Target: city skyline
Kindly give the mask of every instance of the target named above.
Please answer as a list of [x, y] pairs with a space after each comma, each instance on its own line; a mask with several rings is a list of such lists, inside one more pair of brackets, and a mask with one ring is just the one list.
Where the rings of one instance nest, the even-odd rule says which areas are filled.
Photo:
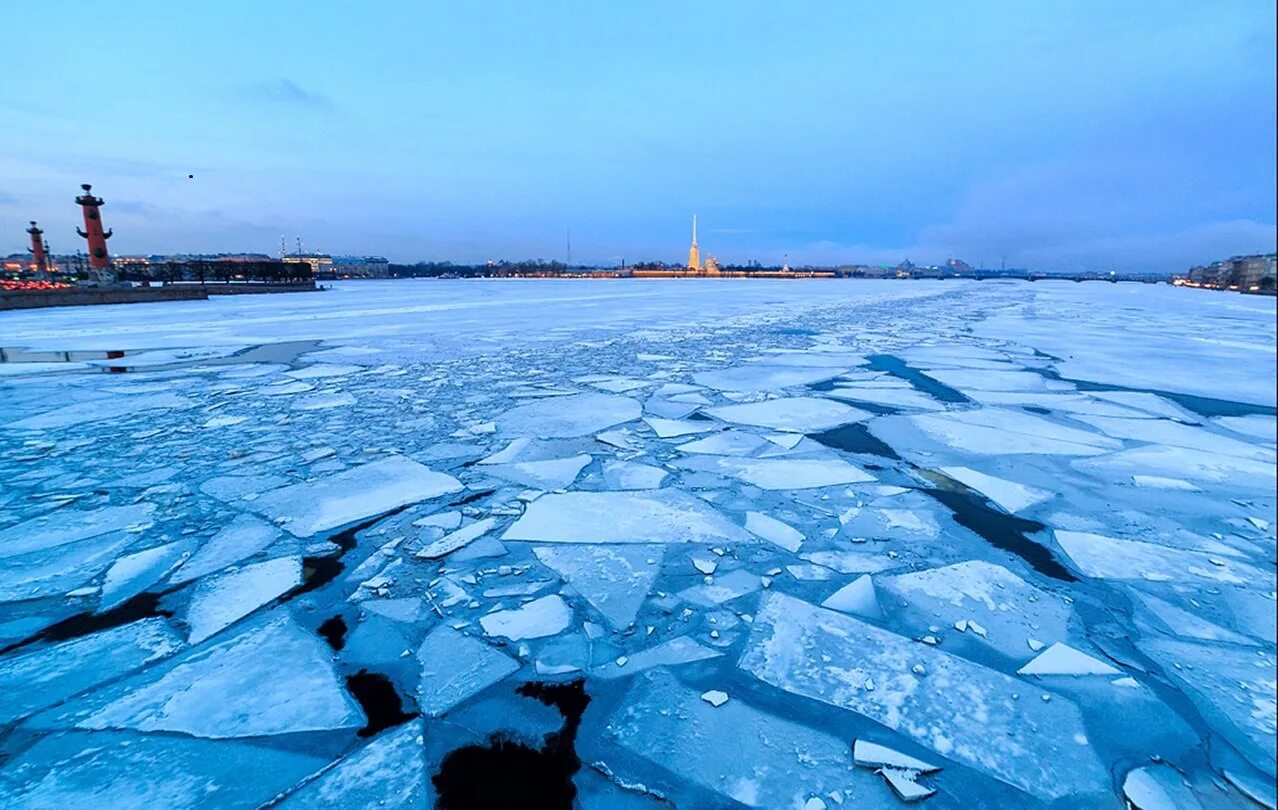
[[[571, 230], [574, 262], [602, 265], [686, 256], [688, 215], [700, 213], [702, 248], [725, 263], [806, 264], [941, 262], [951, 256], [994, 268], [1003, 263], [1043, 270], [1174, 270], [1233, 254], [1272, 251], [1275, 236], [1273, 5], [1111, 7], [1096, 3], [1057, 8], [934, 7], [926, 16], [865, 5], [806, 5], [784, 10], [749, 4], [598, 9], [584, 4], [479, 11], [440, 7], [352, 12], [286, 3], [262, 10], [234, 3], [172, 19], [160, 4], [136, 2], [100, 20], [99, 47], [59, 49], [56, 68], [40, 59], [17, 64], [0, 100], [9, 123], [0, 200], [1, 251], [21, 251], [28, 221], [39, 220], [55, 254], [79, 248], [73, 197], [83, 181], [107, 200], [103, 215], [116, 232], [114, 253], [275, 251], [281, 232], [332, 254], [383, 254], [393, 261], [564, 258], [565, 234]], [[18, 39], [75, 43], [85, 34], [73, 9], [43, 9], [15, 22]]]

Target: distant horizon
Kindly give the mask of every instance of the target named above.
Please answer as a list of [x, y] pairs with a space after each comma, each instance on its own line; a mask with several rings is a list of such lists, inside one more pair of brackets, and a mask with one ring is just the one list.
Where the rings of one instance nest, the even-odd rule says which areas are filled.
[[[139, 0], [94, 19], [96, 41], [127, 58], [104, 58], [100, 48], [58, 48], [56, 58], [17, 60], [0, 94], [6, 148], [0, 152], [0, 251], [21, 252], [28, 220], [40, 221], [56, 253], [79, 247], [74, 197], [81, 182], [93, 183], [117, 254], [248, 251], [274, 254], [281, 234], [333, 254], [379, 254], [399, 263], [430, 257], [470, 264], [509, 255], [564, 260], [569, 231], [574, 261], [601, 266], [687, 254], [690, 215], [701, 216], [701, 253], [731, 264], [941, 263], [947, 258], [1055, 272], [1168, 272], [1232, 255], [1272, 251], [1277, 238], [1274, 3], [1116, 5], [1095, 0], [1051, 6], [966, 3], [897, 7], [868, 3], [655, 2], [632, 7], [583, 3], [354, 8], [288, 0], [264, 5], [235, 0], [173, 12], [168, 4]], [[57, 5], [12, 20], [14, 41], [61, 44], [81, 41], [85, 20], [79, 7]]]

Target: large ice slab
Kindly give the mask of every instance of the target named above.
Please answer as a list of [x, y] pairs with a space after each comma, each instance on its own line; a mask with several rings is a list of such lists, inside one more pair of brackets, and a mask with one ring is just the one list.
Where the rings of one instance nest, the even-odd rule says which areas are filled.
[[247, 566], [203, 580], [194, 587], [187, 607], [182, 618], [189, 628], [189, 642], [198, 644], [302, 583], [301, 558], [295, 556], [278, 558]]
[[155, 507], [147, 502], [120, 506], [110, 506], [95, 510], [81, 510], [63, 509], [28, 520], [0, 531], [0, 559], [49, 549], [150, 523]]
[[404, 457], [394, 456], [363, 465], [314, 481], [297, 484], [268, 492], [250, 503], [250, 509], [281, 525], [296, 537], [307, 537], [344, 526], [413, 503], [460, 491], [463, 485], [450, 475], [433, 471], [425, 466]]
[[263, 551], [282, 535], [280, 530], [251, 514], [242, 514], [207, 540], [173, 575], [172, 580], [175, 584], [185, 583], [214, 572]]
[[30, 553], [5, 559], [0, 566], [0, 603], [63, 595], [87, 582], [111, 565], [118, 555], [137, 539], [137, 535], [121, 532], [106, 535], [57, 546], [49, 550]]
[[848, 366], [814, 367], [751, 364], [724, 369], [702, 372], [692, 375], [696, 382], [707, 387], [728, 391], [766, 391], [821, 382], [836, 376]]
[[985, 408], [978, 410], [916, 415], [908, 418], [921, 430], [949, 446], [965, 452], [983, 455], [1026, 454], [1052, 454], [1074, 456], [1098, 455], [1122, 446], [1117, 440], [1024, 413], [1001, 408]]
[[427, 635], [417, 651], [420, 673], [418, 689], [418, 705], [426, 717], [437, 717], [481, 691], [502, 680], [519, 669], [519, 662], [479, 640], [468, 636], [448, 626], [438, 626]]
[[154, 661], [178, 652], [185, 644], [163, 619], [151, 618], [30, 651], [11, 654], [0, 658], [0, 694], [5, 696], [0, 703], [0, 726], [60, 702], [73, 695], [126, 674]]
[[665, 546], [644, 544], [627, 546], [591, 545], [540, 546], [533, 549], [538, 559], [557, 573], [603, 615], [613, 629], [622, 630], [632, 624], [660, 569]]
[[150, 411], [165, 411], [192, 407], [195, 403], [190, 399], [171, 393], [158, 393], [141, 396], [118, 396], [89, 403], [69, 405], [9, 423], [7, 427], [17, 429], [36, 430], [67, 427], [73, 425], [126, 418]]
[[[627, 751], [733, 803], [759, 808], [804, 808], [809, 799], [841, 790], [855, 808], [892, 808], [896, 803], [874, 783], [873, 773], [851, 771], [848, 741], [759, 710], [742, 700], [730, 700], [717, 707], [702, 699], [698, 690], [683, 686], [669, 672], [654, 670], [639, 677], [607, 723], [606, 735]], [[689, 798], [678, 806], [694, 806]]]
[[1109, 792], [1109, 776], [1090, 746], [1078, 709], [1069, 700], [1040, 691], [1032, 685], [840, 613], [818, 607], [774, 591], [763, 597], [738, 667], [782, 690], [861, 714], [907, 736], [940, 755], [966, 764], [1047, 802], [1069, 798], [1074, 804]]
[[190, 556], [191, 543], [180, 540], [119, 557], [107, 571], [103, 581], [97, 612], [104, 612], [122, 604], [162, 579]]
[[386, 731], [361, 748], [345, 756], [318, 777], [287, 797], [277, 806], [299, 810], [303, 808], [427, 808], [426, 771], [422, 721], [418, 719]]
[[206, 808], [213, 802], [217, 807], [249, 810], [260, 807], [325, 764], [323, 757], [230, 741], [216, 742], [186, 737], [110, 732], [60, 734], [43, 738], [0, 769], [0, 806], [30, 808], [110, 808], [114, 810], [169, 810]]
[[982, 495], [1009, 513], [1016, 513], [1052, 497], [1053, 493], [990, 475], [963, 466], [949, 466], [940, 468], [941, 472]]
[[548, 490], [561, 489], [568, 487], [591, 461], [591, 456], [587, 454], [581, 454], [567, 458], [517, 462], [505, 464], [493, 464], [484, 470], [497, 477], [526, 486]]
[[576, 395], [539, 400], [515, 407], [497, 418], [497, 427], [501, 433], [508, 436], [522, 436], [546, 438], [571, 438], [589, 435], [613, 426], [639, 418], [641, 411], [639, 403], [632, 398], [605, 394], [584, 393]]
[[1055, 539], [1077, 568], [1086, 576], [1103, 579], [1187, 582], [1204, 582], [1273, 587], [1274, 575], [1232, 558], [1179, 549], [1142, 541], [1114, 538], [1092, 533], [1056, 530]]
[[546, 495], [529, 504], [525, 512], [503, 535], [504, 540], [581, 543], [663, 543], [750, 540], [751, 536], [703, 501], [679, 490], [664, 489], [651, 491], [619, 492], [575, 492]]
[[948, 627], [958, 622], [975, 623], [984, 630], [983, 634], [972, 634], [976, 639], [1015, 660], [1026, 660], [1033, 654], [1027, 642], [1032, 639], [1049, 643], [1065, 638], [1072, 609], [1062, 598], [1038, 589], [1002, 566], [982, 561], [968, 561], [948, 566], [879, 579], [879, 587], [888, 595], [907, 604], [913, 615], [905, 618], [908, 624], [922, 631], [932, 624]]
[[623, 656], [596, 669], [591, 675], [608, 679], [627, 677], [654, 667], [669, 667], [722, 657], [721, 652], [704, 646], [686, 636], [678, 636], [670, 640], [627, 656]]
[[873, 415], [827, 398], [803, 397], [789, 397], [711, 408], [705, 411], [710, 415], [727, 422], [781, 430], [788, 430], [807, 433], [818, 432], [850, 423], [868, 419]]
[[365, 724], [365, 716], [344, 689], [325, 643], [300, 627], [286, 613], [260, 621], [238, 633], [191, 650], [176, 658], [70, 702], [66, 707], [34, 716], [30, 722], [39, 728], [126, 729], [148, 732], [170, 732], [217, 739], [357, 728]]
[[568, 627], [572, 620], [573, 611], [559, 595], [551, 594], [531, 601], [516, 608], [495, 611], [482, 617], [479, 622], [487, 635], [501, 637], [514, 641], [547, 637], [558, 634]]
[[1278, 734], [1278, 684], [1274, 675], [1278, 664], [1273, 651], [1219, 644], [1207, 644], [1163, 638], [1143, 638], [1136, 642], [1138, 648], [1161, 666], [1165, 676], [1184, 690], [1208, 724], [1272, 779], [1276, 774], [1275, 739]]

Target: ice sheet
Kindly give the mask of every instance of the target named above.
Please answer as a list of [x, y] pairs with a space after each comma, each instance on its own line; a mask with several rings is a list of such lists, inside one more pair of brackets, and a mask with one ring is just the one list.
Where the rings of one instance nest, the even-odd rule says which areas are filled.
[[[1066, 699], [1049, 696], [1029, 684], [847, 616], [774, 592], [764, 596], [738, 667], [783, 690], [858, 713], [907, 736], [944, 757], [964, 763], [1048, 802], [1068, 798], [1076, 803], [1108, 793], [1109, 777], [1089, 744], [1078, 709]], [[926, 674], [912, 672], [914, 665], [921, 664]]]
[[413, 503], [460, 491], [463, 485], [450, 475], [433, 471], [422, 464], [396, 456], [367, 464], [314, 481], [297, 484], [268, 492], [250, 503], [251, 509], [278, 524], [297, 537], [307, 537], [330, 530]]

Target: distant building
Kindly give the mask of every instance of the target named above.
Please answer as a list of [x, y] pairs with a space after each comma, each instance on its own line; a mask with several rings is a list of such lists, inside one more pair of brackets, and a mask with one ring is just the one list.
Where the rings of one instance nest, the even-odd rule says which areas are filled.
[[298, 252], [282, 256], [281, 261], [292, 264], [305, 264], [309, 266], [311, 276], [315, 278], [333, 278], [332, 266], [334, 261], [330, 255], [321, 253], [304, 253]]
[[1191, 268], [1183, 280], [1176, 282], [1193, 286], [1242, 291], [1240, 292], [1274, 294], [1278, 281], [1276, 277], [1276, 254], [1259, 254], [1234, 257]]
[[386, 278], [390, 276], [389, 262], [386, 258], [377, 256], [333, 256], [331, 262], [331, 271], [334, 278]]

